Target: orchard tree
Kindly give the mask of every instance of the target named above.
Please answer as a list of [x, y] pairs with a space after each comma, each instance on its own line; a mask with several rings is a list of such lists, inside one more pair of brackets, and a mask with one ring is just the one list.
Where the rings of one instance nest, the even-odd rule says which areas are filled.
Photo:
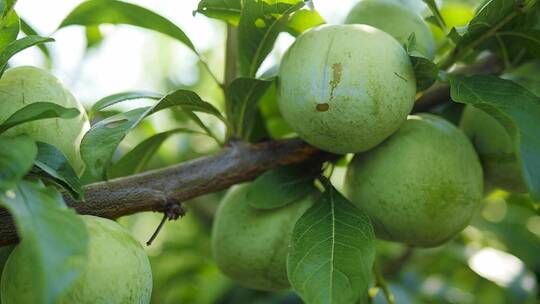
[[[0, 239], [0, 303], [144, 303], [164, 301], [154, 293], [150, 260], [139, 242], [115, 220], [120, 217], [150, 211], [162, 213], [163, 219], [147, 245], [151, 245], [166, 221], [180, 219], [188, 209], [197, 208], [194, 199], [207, 194], [227, 191], [211, 218], [211, 255], [222, 273], [240, 286], [261, 291], [276, 303], [341, 304], [374, 303], [537, 303], [540, 278], [540, 8], [536, 0], [500, 0], [468, 1], [360, 0], [341, 24], [327, 24], [311, 0], [201, 0], [193, 15], [226, 23], [225, 71], [216, 72], [182, 29], [150, 8], [116, 0], [87, 0], [65, 16], [58, 29], [75, 26], [85, 26], [88, 49], [103, 41], [102, 24], [127, 25], [159, 33], [188, 47], [198, 58], [200, 67], [218, 86], [225, 104], [201, 98], [195, 91], [181, 86], [165, 94], [132, 90], [104, 97], [86, 109], [50, 71], [30, 66], [10, 66], [10, 58], [24, 49], [37, 46], [47, 58], [53, 38], [43, 37], [16, 13], [16, 0], [0, 0]], [[500, 289], [463, 273], [456, 280], [459, 287], [470, 291], [469, 297], [433, 290], [433, 277], [417, 275], [435, 271], [442, 279], [454, 269], [444, 256], [460, 251], [463, 255], [479, 246], [470, 235], [481, 231], [494, 235], [504, 250], [522, 260], [534, 275], [510, 289]], [[147, 170], [149, 162], [166, 139], [178, 133], [206, 136], [220, 148], [218, 152], [163, 168]], [[173, 111], [184, 116], [190, 123], [146, 138], [129, 151], [118, 149], [124, 138], [154, 114]], [[498, 216], [498, 223], [479, 222], [466, 229], [485, 206], [486, 197], [507, 198], [506, 210], [514, 217]], [[267, 69], [261, 67], [282, 32], [296, 38], [277, 65]], [[221, 303], [253, 303], [258, 297], [238, 297], [231, 293], [213, 301]], [[137, 99], [149, 99], [153, 104], [121, 111], [110, 109]], [[209, 120], [220, 122], [218, 128], [209, 125]], [[412, 266], [416, 272], [403, 271]]]

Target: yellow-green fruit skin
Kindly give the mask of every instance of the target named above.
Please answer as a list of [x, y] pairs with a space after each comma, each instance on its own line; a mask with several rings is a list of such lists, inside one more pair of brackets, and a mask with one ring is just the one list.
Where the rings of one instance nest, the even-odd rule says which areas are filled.
[[362, 0], [350, 11], [345, 21], [346, 24], [364, 24], [372, 26], [381, 30], [393, 36], [401, 45], [406, 44], [411, 34], [414, 33], [416, 41], [416, 48], [425, 56], [432, 58], [434, 53], [434, 40], [430, 29], [420, 16], [405, 6], [395, 1], [387, 0]]
[[414, 72], [409, 59], [401, 45], [389, 35], [368, 25], [324, 25], [310, 30], [299, 36], [283, 57], [279, 71], [278, 105], [285, 120], [298, 135], [309, 143], [326, 151], [343, 154], [368, 150], [381, 142], [399, 128], [405, 120], [414, 103], [416, 88]]
[[401, 128], [387, 140], [377, 147], [365, 153], [355, 155], [348, 168], [344, 185], [346, 195], [358, 207], [366, 211], [372, 220], [377, 236], [383, 239], [400, 242], [419, 247], [434, 247], [446, 242], [468, 225], [471, 218], [480, 205], [483, 192], [482, 168], [472, 145], [463, 132], [445, 120], [434, 115], [422, 114], [411, 116]]
[[247, 196], [249, 185], [240, 185], [231, 189], [221, 203], [214, 221], [212, 233], [212, 248], [215, 261], [222, 272], [236, 282], [246, 287], [259, 290], [276, 291], [290, 288], [286, 270], [286, 260], [288, 252], [288, 248], [294, 226], [296, 222], [313, 203], [313, 198], [307, 198], [276, 209], [260, 210], [249, 206]]
[[463, 112], [460, 123], [460, 127], [470, 139], [474, 146], [481, 160], [484, 171], [484, 175], [487, 188], [498, 188], [512, 192], [527, 193], [527, 188], [522, 173], [521, 167], [516, 154], [516, 149], [512, 139], [504, 127], [494, 118], [483, 111], [472, 106], [468, 105]]
[[35, 139], [52, 145], [63, 152], [76, 172], [80, 175], [84, 169], [84, 164], [79, 152], [79, 146], [84, 134], [90, 127], [86, 113], [83, 107], [63, 85], [60, 81], [48, 72], [39, 68], [28, 66], [22, 66], [7, 70], [0, 79], [0, 123], [4, 121], [15, 112], [28, 105], [37, 102], [51, 102], [65, 107], [76, 108], [80, 111], [80, 115], [71, 119], [61, 119], [53, 118], [25, 123], [10, 129], [4, 134], [10, 136], [26, 134]]
[[[81, 275], [67, 292], [58, 300], [57, 304], [123, 304], [127, 303], [146, 304], [150, 302], [152, 286], [152, 275], [149, 261], [140, 243], [131, 236], [128, 231], [115, 222], [110, 220], [91, 216], [82, 216], [89, 233], [88, 256], [86, 267]], [[35, 293], [31, 289], [29, 278], [34, 274], [34, 270], [26, 262], [25, 248], [18, 245], [10, 256], [4, 270], [1, 283], [2, 304], [24, 304], [37, 303], [32, 298]]]

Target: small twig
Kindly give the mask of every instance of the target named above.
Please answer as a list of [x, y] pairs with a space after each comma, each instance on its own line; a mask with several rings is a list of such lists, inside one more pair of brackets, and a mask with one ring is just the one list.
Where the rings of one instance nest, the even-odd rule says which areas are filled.
[[169, 204], [168, 202], [166, 209], [163, 213], [163, 217], [161, 221], [156, 229], [150, 238], [146, 243], [147, 246], [150, 246], [156, 238], [167, 220], [176, 220], [179, 218], [184, 216], [186, 212], [185, 211], [181, 205], [181, 204], [174, 202], [170, 202]]
[[511, 14], [507, 15], [504, 19], [494, 26], [488, 31], [483, 34], [475, 40], [461, 49], [457, 46], [444, 58], [437, 64], [441, 70], [445, 70], [449, 68], [457, 62], [464, 58], [473, 50], [487, 39], [490, 38], [497, 33], [497, 31], [517, 16], [519, 12], [512, 12]]

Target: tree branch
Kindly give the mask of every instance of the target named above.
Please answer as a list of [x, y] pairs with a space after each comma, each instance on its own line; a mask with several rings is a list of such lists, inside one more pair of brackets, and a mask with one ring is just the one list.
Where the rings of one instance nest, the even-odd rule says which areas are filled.
[[[233, 185], [251, 180], [262, 173], [279, 165], [297, 164], [312, 161], [322, 161], [332, 158], [331, 154], [324, 153], [298, 139], [280, 140], [251, 144], [240, 142], [232, 142], [218, 154], [169, 167], [109, 181], [92, 184], [85, 187], [85, 202], [76, 202], [67, 195], [63, 195], [67, 204], [81, 214], [86, 214], [109, 218], [115, 218], [140, 212], [149, 211], [163, 212], [171, 202], [180, 203], [199, 196], [226, 189]], [[440, 84], [428, 90], [418, 100], [412, 112], [425, 112], [439, 104], [450, 101], [448, 85]], [[0, 246], [17, 242], [16, 231], [9, 213], [4, 209], [0, 209]], [[493, 57], [488, 58], [461, 70], [460, 73], [470, 73], [485, 74], [500, 73], [499, 60]]]
[[[110, 219], [145, 211], [163, 212], [166, 206], [172, 202], [180, 203], [202, 195], [226, 189], [233, 185], [251, 180], [260, 174], [279, 165], [299, 164], [305, 162], [329, 159], [331, 155], [320, 151], [298, 139], [270, 141], [256, 144], [249, 144], [241, 142], [233, 142], [227, 146], [217, 155], [202, 158], [165, 168], [131, 176], [93, 184], [85, 187], [85, 202], [76, 202], [67, 194], [63, 196], [67, 204], [81, 214], [88, 214]], [[3, 208], [0, 212], [0, 246], [17, 242], [16, 231], [8, 211]]]

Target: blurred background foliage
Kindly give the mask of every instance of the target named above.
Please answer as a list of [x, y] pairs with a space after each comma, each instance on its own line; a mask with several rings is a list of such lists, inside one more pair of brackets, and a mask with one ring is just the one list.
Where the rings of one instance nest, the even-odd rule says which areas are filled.
[[[496, 191], [487, 196], [473, 223], [451, 242], [435, 249], [413, 250], [402, 245], [380, 241], [377, 250], [382, 268], [398, 303], [538, 303], [540, 275], [540, 217], [533, 209], [528, 197]], [[85, 30], [79, 27], [72, 27], [54, 32], [62, 18], [81, 1], [77, 0], [61, 1], [20, 0], [16, 8], [22, 18], [43, 35], [51, 35], [58, 41], [50, 46], [51, 60], [46, 59], [36, 47], [18, 55], [9, 63], [13, 66], [32, 65], [50, 68], [88, 108], [101, 97], [128, 90], [146, 90], [164, 93], [173, 89], [188, 88], [223, 110], [223, 97], [221, 91], [193, 54], [186, 47], [164, 36], [126, 26], [106, 26]], [[167, 223], [154, 243], [146, 248], [152, 264], [154, 280], [153, 303], [302, 303], [293, 293], [272, 294], [241, 288], [222, 275], [213, 263], [209, 239], [213, 215], [223, 193], [217, 193], [186, 202], [187, 215], [179, 221]], [[149, 8], [179, 24], [207, 59], [215, 74], [222, 76], [226, 27], [222, 23], [191, 13], [197, 6], [198, 0], [171, 1], [167, 0], [140, 1], [129, 1]], [[212, 139], [203, 136], [179, 134], [171, 137], [163, 144], [145, 169], [159, 168], [199, 157], [216, 151], [220, 148]], [[116, 155], [117, 159], [147, 137], [177, 127], [196, 127], [182, 112], [171, 112], [156, 115], [145, 121], [124, 140]], [[446, 0], [437, 2], [449, 26], [465, 26], [479, 3], [474, 0]], [[271, 137], [286, 137], [291, 132], [280, 116], [275, 103], [275, 90], [270, 89], [260, 107]], [[138, 214], [119, 220], [144, 244], [162, 219], [160, 214]], [[315, 7], [328, 23], [340, 23], [357, 0], [341, 0], [339, 5], [329, 0], [314, 0]], [[288, 33], [282, 33], [271, 55], [263, 65], [263, 71], [273, 66], [294, 39]], [[459, 105], [440, 109], [440, 113], [454, 121], [459, 117]], [[204, 120], [217, 135], [225, 132], [215, 118], [202, 115]], [[339, 166], [331, 179], [338, 188], [341, 183], [345, 166]], [[417, 11], [425, 11], [425, 5], [419, 0], [402, 0]], [[439, 29], [431, 27], [441, 49], [447, 43]], [[122, 104], [116, 111], [144, 105], [145, 100]], [[380, 291], [370, 290], [376, 294], [374, 303], [386, 303]], [[537, 68], [527, 71], [525, 75], [540, 75]]]

